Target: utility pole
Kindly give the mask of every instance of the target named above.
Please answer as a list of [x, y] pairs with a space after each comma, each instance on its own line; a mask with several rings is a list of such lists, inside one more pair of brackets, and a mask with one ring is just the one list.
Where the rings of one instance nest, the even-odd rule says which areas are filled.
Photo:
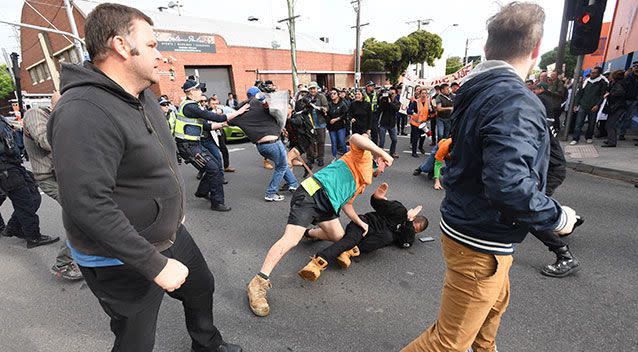
[[291, 51], [291, 69], [293, 84], [293, 91], [295, 95], [298, 91], [297, 63], [296, 56], [296, 46], [295, 23], [295, 19], [301, 16], [294, 15], [294, 5], [293, 0], [287, 0], [288, 10], [288, 18], [277, 21], [280, 23], [285, 21], [288, 23]]
[[563, 73], [563, 65], [565, 54], [566, 41], [567, 31], [569, 23], [569, 19], [567, 17], [567, 12], [570, 5], [569, 5], [572, 0], [565, 0], [564, 3], [563, 15], [561, 19], [561, 28], [560, 30], [558, 47], [556, 57], [556, 70], [559, 75]]
[[360, 20], [361, 4], [361, 0], [352, 0], [351, 3], [356, 13], [356, 25], [350, 28], [356, 28], [356, 38], [355, 61], [355, 71], [354, 80], [355, 88], [359, 88], [359, 84], [361, 77], [361, 48], [360, 37], [361, 27], [370, 24], [368, 23], [361, 25]]
[[577, 93], [580, 87], [579, 80], [582, 73], [582, 66], [584, 58], [584, 55], [578, 55], [577, 62], [575, 68], [571, 88], [572, 86], [572, 90], [568, 106], [568, 109], [562, 138], [564, 142], [568, 140], [570, 126], [572, 123], [574, 113], [575, 99]]
[[13, 73], [15, 85], [15, 92], [18, 102], [20, 117], [24, 117], [22, 93], [21, 86], [20, 70], [18, 62], [19, 54], [13, 51], [10, 55]]
[[466, 41], [465, 48], [464, 65], [467, 65], [468, 61], [468, 50], [469, 44], [475, 40], [483, 39], [480, 37], [476, 37], [474, 38], [467, 38]]
[[[433, 20], [431, 19], [416, 19], [418, 20], [410, 21], [406, 22], [406, 24], [412, 24], [417, 23], [417, 31], [421, 31], [421, 25], [425, 26], [430, 24]], [[419, 62], [415, 63], [417, 76], [420, 78], [424, 78], [424, 74], [423, 63], [417, 63]]]
[[71, 30], [74, 36], [74, 43], [80, 62], [84, 61], [84, 50], [81, 43], [79, 39], [79, 35], [77, 27], [74, 18], [71, 5], [69, 0], [64, 0], [64, 2]]

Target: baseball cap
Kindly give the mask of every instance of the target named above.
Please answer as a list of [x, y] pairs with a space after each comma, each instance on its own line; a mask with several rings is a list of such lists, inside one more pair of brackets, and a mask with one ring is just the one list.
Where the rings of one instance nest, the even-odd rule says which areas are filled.
[[374, 88], [375, 84], [373, 81], [369, 81], [366, 83], [366, 87], [369, 86], [373, 86]]
[[189, 90], [195, 89], [199, 89], [203, 92], [207, 91], [206, 90], [206, 85], [207, 84], [198, 82], [192, 79], [187, 79], [183, 85], [182, 88], [184, 92], [191, 91]]
[[309, 89], [314, 88], [318, 89], [319, 88], [319, 84], [318, 86], [317, 82], [313, 81], [309, 83], [308, 88]]
[[261, 92], [259, 88], [254, 86], [248, 89], [247, 94], [246, 92], [247, 97], [251, 98], [256, 96]]
[[544, 90], [548, 90], [549, 87], [547, 83], [543, 82], [541, 82], [536, 85], [536, 88], [543, 88]]

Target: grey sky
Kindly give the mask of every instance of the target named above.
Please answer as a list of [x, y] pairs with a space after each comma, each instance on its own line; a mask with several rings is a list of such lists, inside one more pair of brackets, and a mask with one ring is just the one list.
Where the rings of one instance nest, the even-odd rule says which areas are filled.
[[[362, 40], [373, 36], [379, 40], [393, 41], [417, 29], [417, 24], [405, 24], [416, 19], [432, 19], [431, 24], [422, 28], [441, 35], [445, 51], [443, 56], [463, 56], [466, 38], [482, 38], [473, 41], [469, 47], [469, 55], [480, 55], [486, 37], [485, 22], [488, 17], [497, 11], [500, 3], [505, 3], [509, 1], [479, 0], [472, 1], [452, 0], [441, 1], [423, 0], [396, 0], [392, 1], [378, 0], [362, 0], [362, 23], [370, 22], [362, 31]], [[349, 0], [296, 0], [296, 13], [301, 16], [297, 23], [297, 32], [302, 32], [318, 37], [329, 37], [333, 46], [346, 49], [354, 49], [355, 31], [349, 27], [355, 23], [355, 14]], [[222, 19], [235, 22], [246, 22], [249, 16], [259, 17], [261, 25], [268, 27], [286, 24], [277, 24], [277, 20], [287, 17], [286, 0], [234, 0], [230, 1], [204, 0], [181, 0], [183, 13], [194, 16]], [[563, 1], [559, 0], [536, 0], [546, 11], [545, 33], [542, 44], [542, 52], [550, 50], [557, 45]], [[23, 0], [3, 0], [0, 4], [0, 19], [19, 22]], [[4, 47], [8, 52], [19, 50], [10, 26], [0, 24], [0, 47]], [[135, 5], [141, 9], [154, 9], [158, 6], [165, 6], [170, 0], [136, 0]], [[605, 21], [612, 21], [614, 0], [608, 0]], [[39, 0], [29, 0], [35, 3]], [[458, 23], [456, 27], [450, 25]]]

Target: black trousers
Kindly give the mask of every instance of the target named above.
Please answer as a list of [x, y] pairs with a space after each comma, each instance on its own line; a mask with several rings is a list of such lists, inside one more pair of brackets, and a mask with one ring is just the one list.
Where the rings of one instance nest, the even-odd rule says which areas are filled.
[[437, 123], [436, 118], [430, 118], [430, 124], [431, 138], [432, 142], [431, 145], [436, 145], [439, 140], [437, 139], [441, 137], [439, 136], [437, 136], [436, 127]]
[[17, 166], [11, 166], [4, 171], [0, 171], [0, 189], [3, 193], [0, 197], [2, 200], [1, 205], [7, 197], [11, 200], [14, 210], [9, 220], [6, 225], [6, 230], [8, 234], [28, 240], [40, 237], [39, 219], [37, 212], [41, 203], [41, 196], [32, 174], [23, 167]]
[[[200, 142], [177, 142], [177, 148], [180, 155], [183, 159], [187, 160], [200, 171], [206, 171], [199, 183], [196, 193], [196, 195], [204, 197], [210, 194], [211, 205], [225, 204], [223, 184], [223, 168], [220, 162], [206, 149], [202, 146]], [[204, 165], [203, 167], [199, 165], [195, 162], [195, 156], [199, 154]]]
[[[79, 266], [86, 282], [106, 313], [111, 318], [110, 326], [115, 338], [112, 352], [149, 352], [153, 351], [158, 313], [165, 291], [127, 265], [96, 268]], [[188, 267], [189, 273], [185, 283], [179, 289], [167, 294], [173, 298], [180, 300], [183, 304], [187, 329], [192, 341], [192, 350], [197, 352], [204, 351], [216, 351], [223, 342], [221, 334], [213, 322], [213, 307], [214, 277], [198, 247], [184, 226], [178, 230], [175, 242], [172, 247], [161, 253], [166, 257], [176, 259]]]
[[619, 122], [622, 118], [625, 111], [621, 109], [610, 113], [606, 122], [606, 133], [608, 145], [613, 145], [613, 146], [617, 145], [617, 135], [619, 127]]
[[228, 149], [226, 145], [226, 136], [224, 132], [222, 130], [222, 132], [219, 136], [218, 141], [219, 139], [219, 148], [221, 152], [223, 161], [223, 165], [224, 169], [226, 169], [230, 166], [229, 155]]
[[379, 130], [380, 114], [378, 113], [373, 112], [372, 114], [370, 128], [370, 138], [372, 142], [376, 145], [380, 144], [379, 143]]
[[397, 133], [400, 134], [404, 134], [405, 132], [405, 127], [407, 123], [407, 115], [400, 113], [398, 113], [397, 116]]
[[416, 154], [418, 149], [422, 149], [425, 139], [425, 137], [421, 137], [421, 135], [423, 131], [417, 127], [410, 125], [411, 130], [410, 131], [410, 141], [413, 155], [414, 154]]

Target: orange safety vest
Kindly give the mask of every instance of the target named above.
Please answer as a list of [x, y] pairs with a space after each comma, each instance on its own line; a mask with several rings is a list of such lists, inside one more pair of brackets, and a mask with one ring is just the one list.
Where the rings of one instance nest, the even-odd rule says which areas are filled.
[[419, 127], [420, 125], [428, 120], [429, 102], [430, 99], [428, 97], [428, 101], [424, 103], [419, 100], [416, 100], [417, 109], [417, 113], [412, 115], [411, 114], [410, 123], [412, 126]]

